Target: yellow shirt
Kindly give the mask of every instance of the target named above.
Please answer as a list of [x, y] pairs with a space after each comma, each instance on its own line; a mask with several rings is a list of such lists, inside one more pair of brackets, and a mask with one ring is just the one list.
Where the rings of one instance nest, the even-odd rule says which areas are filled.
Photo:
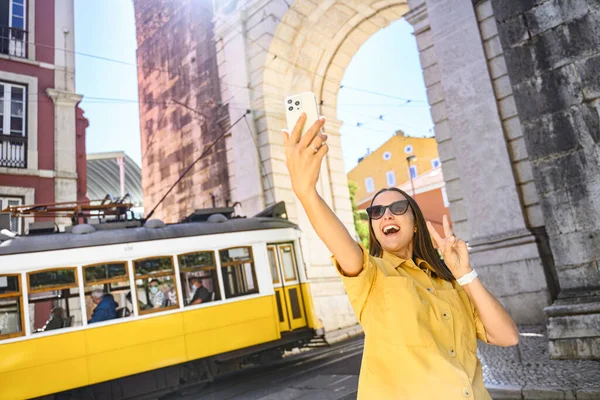
[[[487, 342], [485, 330], [467, 293], [456, 282], [452, 283], [432, 276], [429, 267], [425, 273], [411, 260], [406, 261], [386, 252], [382, 258], [373, 257], [361, 246], [364, 255], [362, 272], [357, 277], [346, 277], [335, 260], [355, 313], [365, 332], [365, 342], [359, 382], [358, 400], [408, 399], [429, 400], [473, 399], [478, 400], [491, 399], [483, 383], [482, 368], [477, 356], [477, 338]], [[425, 261], [416, 259], [420, 267], [428, 267]]]

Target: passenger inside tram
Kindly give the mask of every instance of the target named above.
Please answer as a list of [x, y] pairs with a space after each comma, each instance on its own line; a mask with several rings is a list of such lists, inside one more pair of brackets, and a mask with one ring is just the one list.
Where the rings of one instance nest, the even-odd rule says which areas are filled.
[[28, 281], [29, 322], [33, 333], [82, 325], [82, 313], [79, 289], [77, 282], [75, 268], [71, 267], [32, 272], [28, 274]]
[[60, 307], [57, 307], [53, 309], [51, 314], [48, 320], [41, 330], [46, 331], [64, 328], [69, 326], [68, 324], [69, 320], [66, 318], [65, 314], [64, 309]]
[[211, 294], [208, 289], [203, 286], [200, 278], [196, 277], [192, 277], [189, 281], [191, 291], [192, 295], [192, 299], [190, 301], [189, 305], [194, 305], [209, 302], [211, 299]]
[[108, 293], [104, 293], [101, 289], [97, 289], [91, 292], [91, 297], [93, 302], [96, 306], [93, 311], [92, 316], [88, 323], [95, 323], [110, 320], [117, 318], [117, 312], [116, 312], [118, 305], [114, 300], [113, 294]]
[[164, 307], [175, 306], [177, 305], [177, 295], [174, 286], [171, 286], [166, 283], [164, 283], [161, 287], [161, 291], [163, 292], [164, 298], [163, 305]]
[[157, 279], [153, 279], [150, 281], [149, 288], [150, 293], [149, 297], [150, 303], [153, 308], [159, 308], [163, 307], [163, 304], [165, 300], [165, 296], [163, 292], [159, 290], [160, 281]]

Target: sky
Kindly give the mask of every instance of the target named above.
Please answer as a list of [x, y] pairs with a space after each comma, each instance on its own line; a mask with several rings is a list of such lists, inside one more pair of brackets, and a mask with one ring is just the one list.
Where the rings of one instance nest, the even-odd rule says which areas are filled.
[[[433, 125], [426, 100], [426, 93], [416, 45], [411, 26], [404, 20], [400, 20], [377, 32], [362, 45], [345, 71], [338, 97], [338, 119], [344, 121], [341, 131], [343, 152], [347, 172], [356, 166], [358, 158], [364, 156], [369, 148], [372, 152], [384, 143], [400, 128], [409, 136], [432, 136]], [[141, 166], [141, 154], [136, 62], [136, 44], [133, 0], [105, 0], [99, 1], [75, 0], [76, 91], [84, 96], [81, 106], [90, 123], [87, 133], [87, 153], [123, 151]]]

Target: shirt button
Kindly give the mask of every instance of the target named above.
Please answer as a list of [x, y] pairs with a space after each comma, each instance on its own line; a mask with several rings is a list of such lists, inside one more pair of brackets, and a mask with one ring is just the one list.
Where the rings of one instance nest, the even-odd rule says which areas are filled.
[[451, 317], [451, 315], [449, 311], [444, 311], [442, 314], [443, 318], [447, 320], [449, 320]]
[[452, 357], [456, 357], [456, 353], [454, 349], [450, 349], [449, 351], [449, 355]]
[[434, 293], [434, 289], [432, 288], [427, 288], [427, 291], [431, 292], [429, 293]]
[[464, 387], [463, 390], [463, 394], [465, 397], [469, 397], [471, 394], [470, 390], [466, 387]]

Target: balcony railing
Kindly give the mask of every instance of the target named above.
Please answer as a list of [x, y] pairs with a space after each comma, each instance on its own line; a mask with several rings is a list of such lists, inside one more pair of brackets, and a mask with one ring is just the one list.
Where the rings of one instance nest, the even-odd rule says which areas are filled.
[[0, 53], [12, 56], [23, 58], [27, 58], [28, 32], [21, 29], [4, 26], [0, 26]]
[[26, 168], [27, 162], [26, 158], [27, 152], [27, 138], [20, 136], [9, 136], [0, 134], [0, 167], [17, 168]]

